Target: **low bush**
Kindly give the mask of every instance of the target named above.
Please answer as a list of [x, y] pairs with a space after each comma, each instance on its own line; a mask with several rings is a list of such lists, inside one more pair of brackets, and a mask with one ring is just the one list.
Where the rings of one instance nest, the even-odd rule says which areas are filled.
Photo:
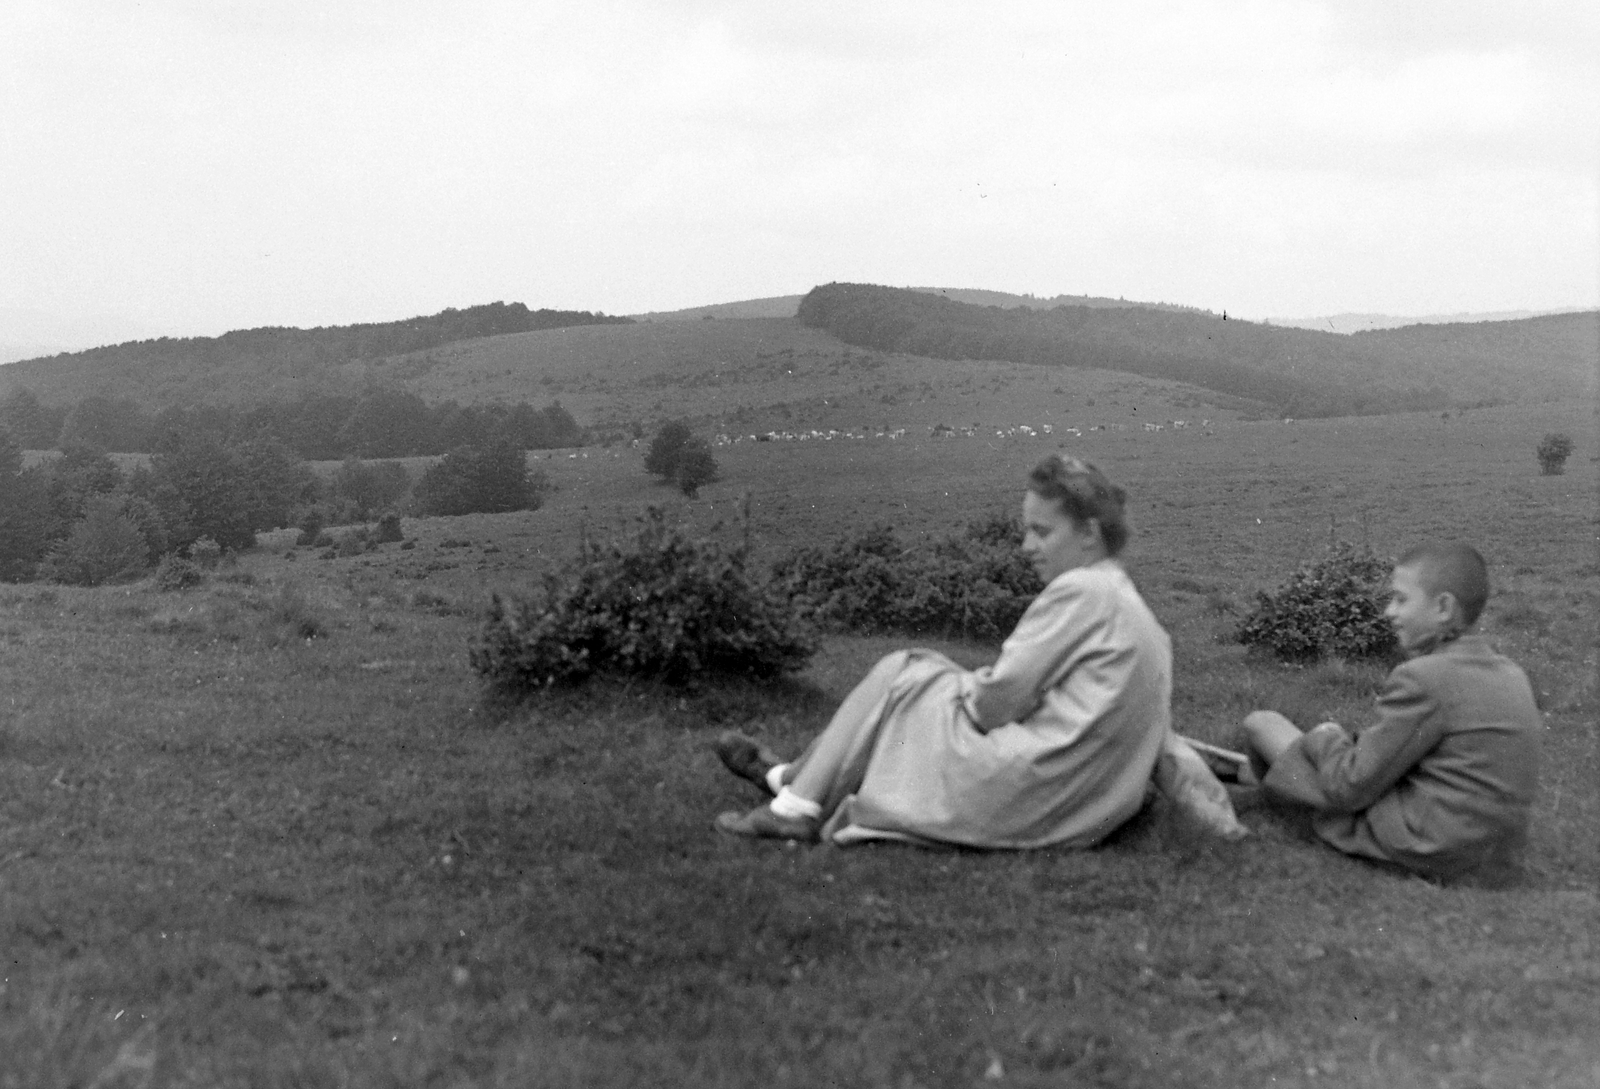
[[221, 561], [223, 551], [221, 546], [215, 539], [203, 536], [190, 543], [187, 549], [188, 558], [202, 569], [207, 570], [215, 569]]
[[1536, 453], [1543, 475], [1560, 475], [1564, 473], [1566, 462], [1575, 447], [1570, 436], [1557, 431], [1545, 434], [1536, 449]]
[[373, 537], [376, 543], [388, 543], [405, 541], [400, 515], [396, 512], [391, 511], [382, 515], [378, 521]]
[[193, 562], [175, 553], [170, 553], [163, 557], [155, 573], [155, 584], [157, 589], [163, 591], [175, 591], [189, 588], [202, 584], [206, 577], [205, 572]]
[[775, 583], [802, 616], [824, 627], [868, 633], [899, 632], [993, 641], [1007, 636], [1043, 586], [1020, 550], [1021, 528], [1011, 516], [994, 515], [969, 525], [964, 533], [929, 542], [905, 546], [890, 526], [882, 525], [828, 546], [798, 550], [773, 565]]
[[343, 533], [334, 541], [333, 549], [337, 557], [350, 557], [374, 550], [377, 545], [367, 527], [357, 527]]
[[472, 667], [500, 691], [511, 694], [580, 682], [596, 673], [661, 678], [673, 683], [708, 674], [743, 675], [766, 678], [801, 669], [815, 649], [815, 640], [784, 597], [748, 570], [746, 547], [728, 548], [714, 539], [695, 540], [667, 524], [663, 511], [652, 507], [631, 543], [582, 543], [578, 557], [562, 572], [546, 576], [541, 593], [530, 597], [495, 597], [485, 626], [470, 652]]
[[1240, 643], [1265, 648], [1283, 661], [1302, 662], [1329, 656], [1348, 658], [1375, 658], [1392, 654], [1396, 645], [1391, 626], [1384, 616], [1391, 564], [1365, 549], [1359, 551], [1346, 542], [1337, 542], [1321, 560], [1301, 566], [1276, 593], [1258, 592], [1256, 606], [1236, 630]]

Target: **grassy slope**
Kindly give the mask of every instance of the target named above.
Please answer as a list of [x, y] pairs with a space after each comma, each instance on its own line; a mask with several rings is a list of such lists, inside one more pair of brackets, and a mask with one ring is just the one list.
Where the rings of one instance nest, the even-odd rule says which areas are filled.
[[737, 321], [658, 322], [517, 334], [465, 342], [421, 356], [362, 367], [358, 379], [401, 383], [430, 401], [453, 398], [465, 402], [555, 397], [583, 423], [603, 426], [684, 416], [728, 432], [810, 428], [926, 428], [941, 422], [960, 427], [976, 422], [999, 428], [1048, 422], [1077, 425], [1233, 415], [1253, 405], [1191, 386], [1098, 370], [1065, 371], [1006, 363], [934, 360], [853, 348], [791, 319], [750, 319]]
[[[406, 522], [417, 547], [338, 561], [285, 555], [286, 534], [200, 590], [0, 588], [6, 700], [0, 744], [0, 1084], [615, 1085], [1062, 1085], [1592, 1086], [1600, 1073], [1592, 1016], [1600, 997], [1594, 612], [1600, 604], [1592, 417], [1582, 407], [1348, 421], [1229, 424], [1214, 433], [1095, 434], [1073, 444], [1130, 486], [1139, 533], [1129, 567], [1176, 641], [1178, 723], [1198, 736], [1226, 741], [1244, 709], [1272, 704], [1300, 716], [1361, 721], [1380, 671], [1337, 664], [1296, 672], [1250, 658], [1223, 639], [1252, 588], [1271, 585], [1336, 529], [1392, 553], [1421, 534], [1466, 535], [1489, 552], [1500, 580], [1487, 628], [1534, 676], [1548, 712], [1548, 760], [1527, 885], [1514, 891], [1441, 890], [1342, 858], [1314, 844], [1300, 820], [1250, 811], [1251, 840], [1224, 848], [1151, 811], [1100, 851], [1012, 856], [886, 848], [797, 850], [716, 839], [709, 817], [755, 799], [717, 768], [706, 746], [722, 725], [747, 725], [792, 750], [891, 640], [833, 639], [798, 684], [770, 692], [727, 687], [684, 693], [621, 685], [491, 714], [466, 667], [465, 651], [488, 590], [517, 587], [570, 552], [581, 522], [605, 525], [653, 500], [708, 525], [751, 489], [754, 529], [766, 554], [885, 518], [928, 532], [1017, 500], [1023, 470], [1051, 444], [1039, 440], [743, 445], [719, 450], [726, 480], [691, 503], [647, 482], [631, 450], [541, 460], [561, 490], [537, 513]], [[1581, 437], [1567, 477], [1536, 476], [1531, 444], [1556, 427]], [[993, 648], [949, 647], [972, 664]]]

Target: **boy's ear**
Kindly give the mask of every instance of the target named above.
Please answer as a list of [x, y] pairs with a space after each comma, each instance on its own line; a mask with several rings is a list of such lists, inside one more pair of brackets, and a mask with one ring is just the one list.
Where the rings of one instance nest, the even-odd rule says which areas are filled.
[[1435, 597], [1435, 605], [1447, 625], [1454, 627], [1461, 626], [1462, 610], [1459, 601], [1451, 591], [1440, 591]]

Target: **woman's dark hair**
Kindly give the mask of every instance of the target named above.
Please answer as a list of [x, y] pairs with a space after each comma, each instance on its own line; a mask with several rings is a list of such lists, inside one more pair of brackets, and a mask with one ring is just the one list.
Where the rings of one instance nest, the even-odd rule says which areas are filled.
[[1126, 491], [1113, 483], [1093, 464], [1077, 459], [1051, 455], [1030, 471], [1028, 489], [1042, 498], [1057, 501], [1065, 514], [1080, 526], [1092, 518], [1100, 527], [1101, 538], [1109, 556], [1120, 554], [1128, 539], [1129, 532], [1124, 513]]

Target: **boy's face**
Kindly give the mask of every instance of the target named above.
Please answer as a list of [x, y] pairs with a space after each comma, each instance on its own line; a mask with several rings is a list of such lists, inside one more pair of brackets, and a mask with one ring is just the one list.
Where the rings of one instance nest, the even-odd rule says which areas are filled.
[[1416, 565], [1395, 567], [1390, 582], [1391, 596], [1384, 613], [1395, 631], [1401, 649], [1409, 655], [1434, 644], [1449, 631], [1454, 619], [1455, 605], [1453, 596], [1445, 592], [1430, 593], [1421, 580], [1421, 573]]

